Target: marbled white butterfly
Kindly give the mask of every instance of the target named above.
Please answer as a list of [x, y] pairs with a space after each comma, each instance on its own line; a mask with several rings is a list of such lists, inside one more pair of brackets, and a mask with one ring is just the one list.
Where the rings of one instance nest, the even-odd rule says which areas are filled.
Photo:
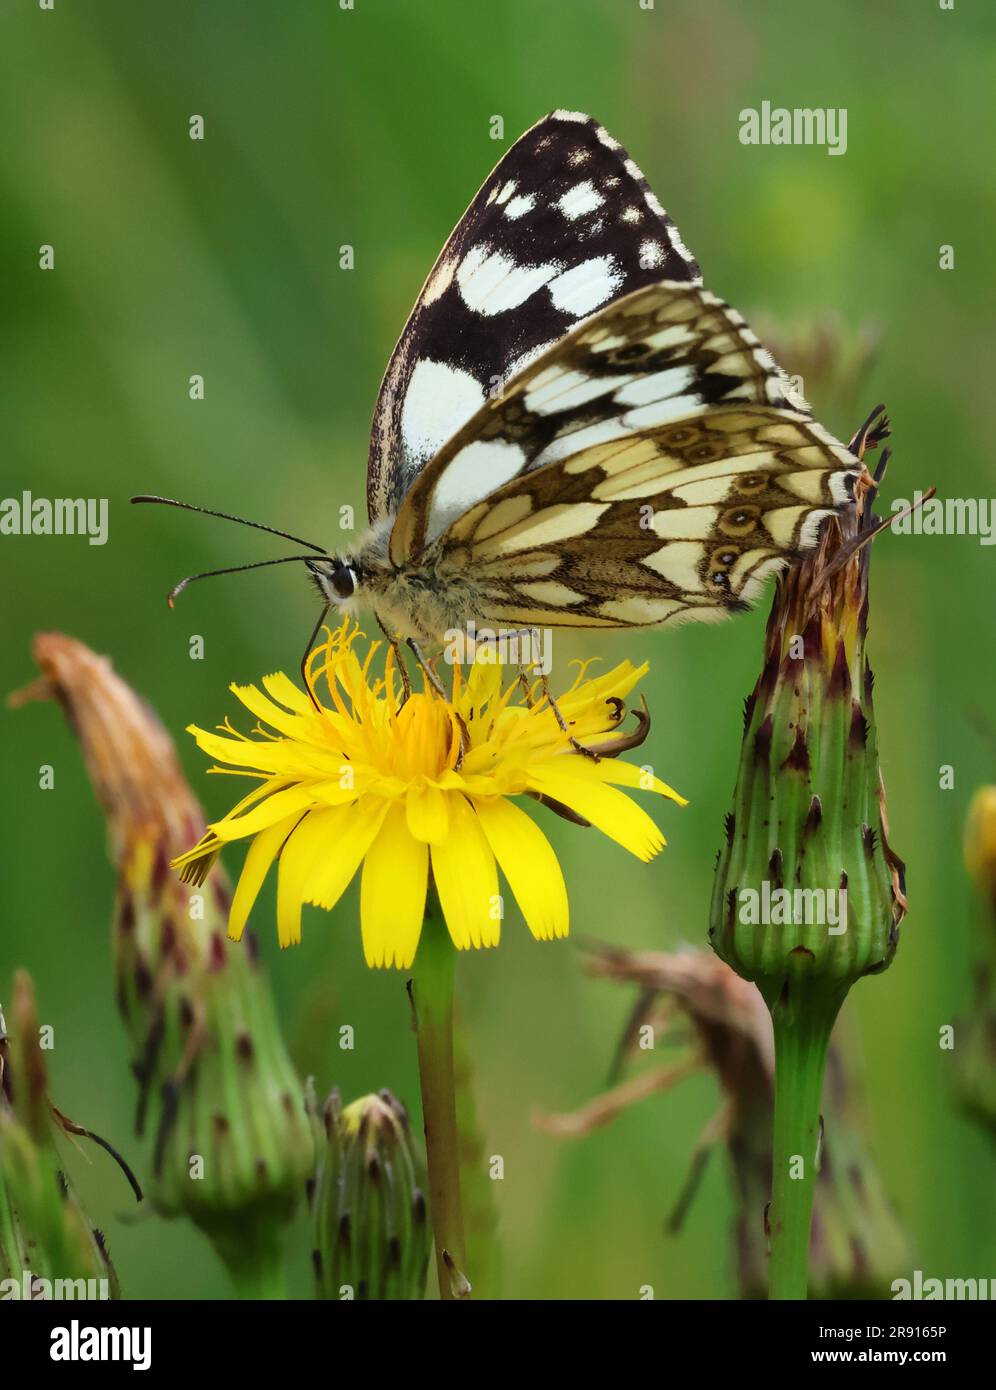
[[850, 507], [863, 464], [814, 420], [807, 404], [737, 312], [702, 287], [697, 265], [635, 163], [605, 129], [580, 112], [556, 111], [527, 131], [496, 166], [446, 243], [419, 296], [384, 376], [375, 411], [368, 470], [369, 531], [343, 556], [302, 541], [316, 555], [285, 557], [307, 562], [328, 607], [368, 606], [392, 641], [433, 641], [470, 624], [518, 629], [546, 626], [623, 627], [717, 619], [756, 598], [764, 578], [815, 545], [824, 519]]

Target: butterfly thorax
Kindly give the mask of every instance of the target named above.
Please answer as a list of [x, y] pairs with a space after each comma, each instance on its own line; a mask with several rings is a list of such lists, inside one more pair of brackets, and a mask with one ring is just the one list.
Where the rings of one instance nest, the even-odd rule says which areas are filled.
[[347, 612], [372, 612], [386, 633], [399, 639], [412, 638], [422, 641], [439, 641], [452, 630], [465, 630], [470, 621], [481, 621], [483, 596], [478, 585], [456, 558], [435, 545], [427, 548], [417, 561], [397, 567], [390, 558], [389, 541], [394, 518], [385, 516], [360, 537], [348, 555], [312, 562], [309, 566], [323, 598], [332, 605]]

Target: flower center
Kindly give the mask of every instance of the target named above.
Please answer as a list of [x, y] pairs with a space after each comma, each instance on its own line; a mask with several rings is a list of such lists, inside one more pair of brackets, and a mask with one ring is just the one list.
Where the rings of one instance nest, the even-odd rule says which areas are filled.
[[381, 745], [384, 771], [407, 780], [422, 777], [434, 779], [454, 764], [459, 738], [454, 736], [454, 726], [450, 710], [443, 700], [426, 694], [413, 694], [395, 716], [393, 736]]

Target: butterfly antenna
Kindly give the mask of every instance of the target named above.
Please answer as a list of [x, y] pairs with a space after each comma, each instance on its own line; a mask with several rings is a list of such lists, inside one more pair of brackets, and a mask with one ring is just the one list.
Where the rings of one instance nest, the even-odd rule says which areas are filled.
[[304, 687], [316, 711], [322, 713], [322, 708], [314, 692], [312, 682], [309, 676], [309, 658], [313, 647], [327, 615], [331, 605], [327, 602], [321, 612], [305, 648], [300, 665], [300, 671]]
[[170, 608], [175, 607], [175, 601], [179, 594], [193, 582], [208, 578], [292, 562], [311, 562], [311, 555], [297, 555], [261, 561], [194, 574], [183, 579], [171, 589], [167, 597], [167, 601]]
[[281, 530], [228, 513], [198, 506], [177, 500], [155, 495], [137, 495], [129, 500], [134, 504], [157, 504], [171, 506], [228, 520], [272, 534], [301, 545], [324, 556], [328, 551], [323, 547]]

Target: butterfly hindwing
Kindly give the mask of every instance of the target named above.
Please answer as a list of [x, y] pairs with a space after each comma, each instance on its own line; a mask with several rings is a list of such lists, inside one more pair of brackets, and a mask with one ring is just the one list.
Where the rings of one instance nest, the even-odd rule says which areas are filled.
[[745, 607], [756, 597], [765, 578], [815, 545], [822, 521], [850, 502], [859, 465], [814, 422], [793, 412], [762, 405], [727, 406], [608, 445], [597, 445], [519, 477], [454, 524], [441, 540], [445, 551], [462, 558], [464, 571], [474, 581], [488, 619], [517, 627], [532, 625], [630, 626], [716, 619]]
[[458, 566], [479, 588], [492, 619], [522, 625], [537, 622], [592, 626], [660, 623], [687, 617], [716, 618], [754, 598], [764, 576], [815, 544], [823, 518], [849, 504], [861, 464], [813, 420], [806, 404], [737, 313], [705, 289], [665, 282], [635, 292], [585, 322], [511, 382], [504, 396], [484, 407], [430, 463], [405, 499], [391, 538], [392, 560], [400, 565], [436, 546], [447, 565]]
[[514, 144], [485, 182], [442, 251], [427, 280], [389, 364], [375, 408], [368, 473], [368, 505], [372, 521], [394, 512], [424, 465], [519, 370], [590, 315], [637, 288], [664, 279], [697, 284], [699, 269], [635, 163], [598, 122], [580, 113], [561, 111], [544, 118]]

